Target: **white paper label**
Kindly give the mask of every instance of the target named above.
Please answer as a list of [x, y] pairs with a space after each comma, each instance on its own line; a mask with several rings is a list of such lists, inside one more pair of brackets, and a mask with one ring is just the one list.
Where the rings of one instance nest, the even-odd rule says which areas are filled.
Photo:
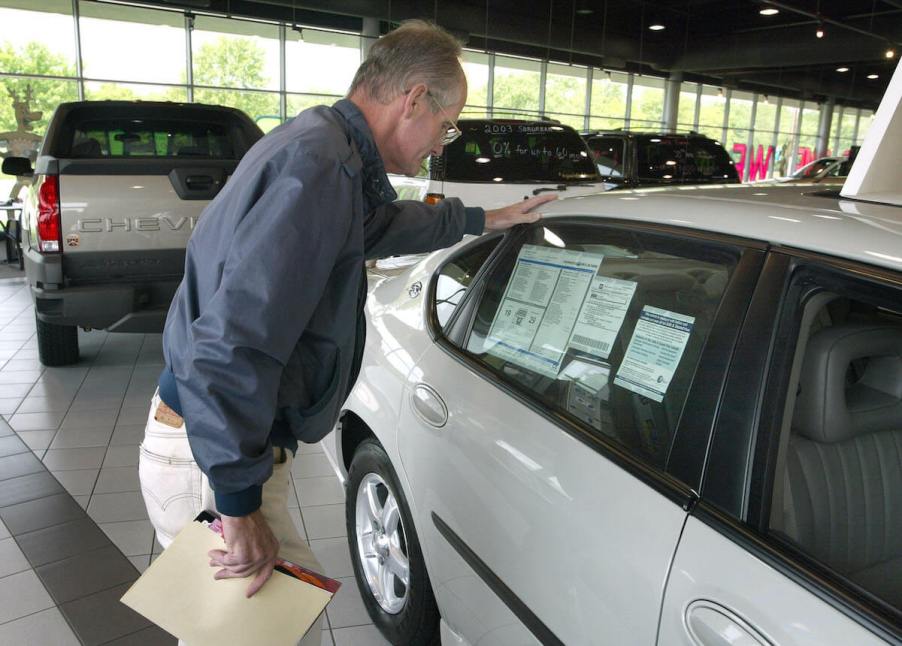
[[569, 342], [569, 346], [600, 358], [607, 359], [618, 334], [636, 289], [638, 283], [613, 278], [596, 276], [593, 280], [591, 288], [584, 302]]
[[486, 351], [494, 355], [550, 377], [556, 377], [588, 289], [602, 261], [602, 256], [575, 251], [531, 245], [524, 245], [519, 254], [512, 274], [486, 339]]
[[615, 384], [661, 403], [668, 388], [684, 351], [694, 324], [694, 317], [684, 315], [645, 305], [641, 313], [628, 347], [614, 380]]

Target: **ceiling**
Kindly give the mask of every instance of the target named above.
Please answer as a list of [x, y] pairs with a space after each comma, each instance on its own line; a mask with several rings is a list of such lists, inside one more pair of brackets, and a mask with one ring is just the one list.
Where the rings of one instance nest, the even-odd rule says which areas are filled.
[[[363, 17], [378, 18], [384, 33], [392, 23], [415, 17], [432, 19], [465, 40], [467, 47], [629, 71], [660, 74], [682, 74], [683, 80], [704, 82], [768, 94], [818, 100], [833, 96], [840, 104], [876, 108], [902, 52], [902, 0], [577, 0], [348, 0], [141, 0], [145, 3], [359, 31]], [[769, 7], [779, 10], [776, 15], [760, 15], [759, 10]], [[664, 25], [664, 30], [652, 31], [650, 25]], [[895, 51], [893, 59], [886, 58], [887, 48]], [[824, 37], [815, 37], [820, 26]]]

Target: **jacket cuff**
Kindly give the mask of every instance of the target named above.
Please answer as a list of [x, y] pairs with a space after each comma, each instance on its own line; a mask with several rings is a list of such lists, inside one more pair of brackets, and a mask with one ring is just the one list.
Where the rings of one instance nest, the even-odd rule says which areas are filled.
[[215, 503], [218, 512], [223, 515], [237, 517], [249, 515], [261, 507], [262, 503], [262, 485], [253, 485], [241, 491], [230, 493], [222, 493], [214, 492]]
[[480, 235], [484, 232], [485, 226], [485, 210], [479, 207], [466, 207], [464, 208], [466, 220], [464, 234]]

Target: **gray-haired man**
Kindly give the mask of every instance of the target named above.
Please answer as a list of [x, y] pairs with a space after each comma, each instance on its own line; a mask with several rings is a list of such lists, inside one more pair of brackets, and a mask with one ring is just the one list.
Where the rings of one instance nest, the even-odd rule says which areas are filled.
[[208, 207], [188, 245], [185, 276], [172, 304], [163, 336], [166, 365], [150, 414], [140, 466], [145, 502], [163, 544], [203, 507], [214, 506], [222, 516], [227, 549], [210, 553], [216, 578], [254, 576], [247, 593], [252, 596], [269, 578], [280, 543], [282, 556], [317, 570], [318, 563], [291, 523], [285, 503], [291, 457], [299, 442], [316, 442], [331, 430], [358, 371], [364, 342], [365, 258], [426, 251], [449, 246], [463, 237], [538, 219], [530, 210], [551, 198], [543, 196], [498, 210], [467, 209], [455, 198], [433, 207], [413, 202], [397, 202], [385, 172], [416, 174], [423, 159], [460, 135], [455, 122], [466, 100], [466, 82], [459, 60], [461, 47], [449, 34], [427, 23], [412, 20], [378, 41], [357, 73], [347, 99], [308, 110], [269, 134], [249, 151], [223, 191]]

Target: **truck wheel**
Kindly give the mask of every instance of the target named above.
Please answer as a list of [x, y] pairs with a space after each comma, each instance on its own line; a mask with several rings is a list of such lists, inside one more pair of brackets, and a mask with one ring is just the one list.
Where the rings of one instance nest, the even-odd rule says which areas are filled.
[[62, 366], [77, 363], [79, 359], [78, 334], [76, 326], [69, 326], [57, 325], [43, 321], [36, 317], [36, 323], [39, 357], [42, 364], [49, 367]]

